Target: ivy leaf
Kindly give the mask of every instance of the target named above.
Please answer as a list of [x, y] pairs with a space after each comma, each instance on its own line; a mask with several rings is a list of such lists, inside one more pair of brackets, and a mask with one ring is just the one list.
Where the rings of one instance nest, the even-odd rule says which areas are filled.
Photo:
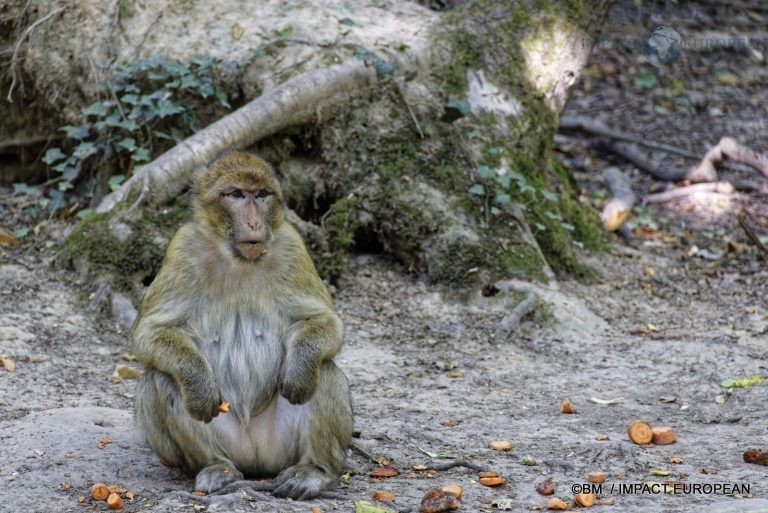
[[94, 212], [93, 211], [92, 209], [87, 208], [82, 210], [78, 211], [76, 215], [79, 219], [84, 220], [92, 216]]
[[500, 193], [498, 191], [494, 199], [494, 201], [498, 204], [503, 205], [507, 205], [511, 204], [512, 200], [511, 196], [509, 194], [505, 193]]
[[220, 88], [216, 88], [215, 93], [215, 95], [217, 99], [220, 103], [221, 105], [229, 109], [231, 108], [231, 106], [228, 102], [228, 97], [227, 92]]
[[339, 24], [341, 24], [347, 26], [354, 26], [355, 24], [353, 20], [347, 17], [346, 17], [339, 20]]
[[545, 216], [551, 220], [553, 220], [562, 221], [562, 217], [558, 214], [551, 211], [545, 211]]
[[73, 184], [69, 181], [68, 180], [64, 180], [64, 181], [59, 182], [58, 187], [59, 190], [63, 192], [73, 188]]
[[643, 69], [634, 76], [634, 82], [635, 86], [642, 88], [648, 89], [652, 88], [657, 85], [658, 80], [655, 74], [651, 70], [647, 69]]
[[22, 227], [15, 230], [13, 236], [17, 239], [21, 239], [25, 237], [29, 234], [30, 230], [30, 229], [26, 227]]
[[81, 140], [89, 136], [90, 130], [90, 124], [86, 123], [78, 126], [66, 125], [60, 128], [59, 130], [65, 132], [67, 138]]
[[499, 215], [502, 212], [498, 207], [492, 206], [490, 209], [491, 214], [495, 216]]
[[479, 177], [483, 179], [488, 179], [496, 177], [497, 175], [495, 171], [489, 167], [484, 165], [481, 165], [477, 167], [476, 171]]
[[186, 89], [191, 88], [198, 86], [200, 82], [197, 77], [191, 74], [189, 74], [181, 77], [180, 85], [178, 86], [182, 89]]
[[450, 98], [444, 109], [444, 113], [440, 120], [450, 123], [456, 120], [467, 116], [471, 110], [471, 104], [465, 99], [458, 99]]
[[136, 147], [136, 143], [135, 138], [127, 137], [118, 142], [117, 145], [118, 147], [130, 152], [134, 151]]
[[63, 153], [59, 147], [53, 147], [48, 149], [42, 159], [45, 164], [49, 165], [62, 159], [66, 158], [66, 154]]
[[138, 95], [134, 94], [126, 94], [121, 97], [121, 101], [124, 103], [132, 105], [138, 104], [140, 100]]
[[79, 173], [77, 168], [73, 166], [67, 166], [62, 170], [62, 175], [65, 180], [71, 180], [75, 178], [76, 178]]
[[558, 200], [558, 196], [554, 193], [546, 189], [544, 189], [540, 191], [543, 197], [548, 200], [552, 201], [556, 201]]
[[73, 156], [79, 159], [83, 160], [94, 154], [98, 152], [98, 149], [95, 143], [86, 141], [88, 142], [83, 142], [78, 145], [73, 152]]
[[535, 223], [535, 226], [538, 231], [544, 231], [546, 230], [546, 226], [540, 223]]
[[91, 115], [101, 117], [105, 116], [109, 111], [109, 105], [105, 102], [94, 102], [88, 106], [81, 109], [81, 113], [86, 116]]
[[162, 100], [157, 103], [156, 115], [161, 118], [165, 118], [185, 111], [185, 108], [177, 103], [170, 100]]
[[485, 195], [485, 187], [481, 184], [474, 184], [468, 189], [468, 193], [476, 195], [481, 195], [479, 196]]
[[563, 222], [561, 222], [561, 227], [566, 230], [571, 232], [575, 230], [575, 226], [569, 223]]
[[108, 181], [108, 184], [110, 188], [110, 190], [114, 192], [114, 191], [118, 189], [121, 183], [125, 181], [125, 176], [123, 175], [112, 175]]
[[150, 157], [149, 150], [143, 147], [140, 147], [135, 151], [131, 157], [132, 160], [136, 162], [144, 162], [148, 161]]

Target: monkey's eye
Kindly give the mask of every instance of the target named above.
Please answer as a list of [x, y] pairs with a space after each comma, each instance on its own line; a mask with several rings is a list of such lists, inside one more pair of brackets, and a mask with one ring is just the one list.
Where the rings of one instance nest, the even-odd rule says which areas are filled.
[[260, 189], [256, 195], [256, 198], [264, 198], [272, 194], [272, 193], [270, 190], [266, 189], [262, 189], [261, 191]]
[[231, 192], [228, 195], [235, 198], [243, 198], [245, 197], [243, 191], [239, 190], [240, 189], [236, 189]]

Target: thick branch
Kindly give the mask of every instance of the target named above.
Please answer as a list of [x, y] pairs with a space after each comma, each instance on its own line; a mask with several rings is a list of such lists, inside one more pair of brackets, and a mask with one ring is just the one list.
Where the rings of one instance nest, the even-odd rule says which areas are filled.
[[264, 138], [292, 126], [300, 126], [320, 119], [323, 111], [327, 111], [370, 89], [375, 77], [375, 71], [363, 62], [355, 60], [343, 64], [297, 76], [278, 86], [183, 141], [140, 169], [116, 191], [106, 196], [97, 209], [101, 213], [108, 212], [132, 193], [139, 191], [146, 180], [150, 194], [146, 201], [155, 205], [165, 203], [181, 193], [190, 180], [193, 169], [210, 161], [228, 149], [247, 147]]
[[612, 196], [611, 201], [605, 205], [601, 214], [601, 218], [604, 228], [608, 231], [614, 231], [620, 228], [627, 218], [635, 201], [635, 196], [631, 188], [630, 182], [626, 174], [622, 173], [618, 168], [610, 167], [603, 172], [603, 181], [610, 191]]

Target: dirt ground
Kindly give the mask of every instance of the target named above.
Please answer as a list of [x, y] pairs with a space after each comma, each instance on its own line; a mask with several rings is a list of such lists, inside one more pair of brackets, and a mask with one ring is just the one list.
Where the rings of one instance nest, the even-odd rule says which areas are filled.
[[[354, 500], [369, 499], [375, 489], [393, 490], [399, 510], [415, 510], [428, 489], [454, 482], [465, 488], [460, 511], [529, 510], [547, 503], [534, 486], [549, 476], [555, 481], [555, 495], [569, 501], [591, 471], [604, 470], [603, 503], [595, 512], [768, 512], [766, 467], [743, 463], [743, 451], [768, 447], [763, 406], [768, 402], [768, 384], [729, 389], [719, 386], [724, 379], [767, 374], [768, 272], [764, 258], [740, 230], [735, 216], [744, 208], [759, 235], [768, 233], [765, 178], [756, 174], [724, 172], [723, 179], [751, 182], [750, 191], [701, 198], [637, 211], [633, 218], [635, 238], [630, 244], [613, 237], [608, 252], [583, 256], [601, 275], [592, 284], [564, 280], [549, 286], [537, 285], [538, 306], [506, 340], [494, 340], [495, 326], [514, 304], [503, 296], [462, 295], [428, 286], [383, 255], [352, 255], [334, 298], [346, 326], [345, 348], [337, 360], [350, 379], [355, 405], [356, 445], [376, 457], [386, 457], [401, 474], [377, 482], [367, 475], [376, 466], [356, 451], [349, 453], [347, 478], [337, 488], [335, 497], [306, 502], [280, 500], [265, 494], [236, 494], [214, 500], [191, 497], [192, 481], [163, 466], [138, 439], [131, 425], [133, 380], [113, 381], [111, 375], [127, 351], [125, 330], [85, 308], [84, 283], [51, 268], [52, 252], [40, 243], [27, 243], [0, 253], [0, 354], [13, 358], [16, 372], [0, 372], [0, 512], [106, 510], [105, 504], [90, 501], [88, 489], [93, 482], [116, 484], [135, 492], [125, 511], [311, 511], [352, 511]], [[568, 112], [596, 116], [617, 129], [702, 153], [722, 135], [733, 135], [759, 151], [768, 150], [765, 125], [765, 61], [749, 51], [687, 52], [675, 64], [654, 69], [660, 85], [647, 89], [635, 86], [633, 73], [648, 65], [636, 50], [599, 48], [591, 72], [579, 85]], [[617, 10], [603, 34], [609, 38], [641, 33], [655, 21], [671, 25], [690, 38], [716, 32], [757, 35], [768, 19], [763, 9], [725, 18], [702, 7], [639, 20]], [[585, 190], [585, 199], [601, 205], [600, 171], [609, 164], [630, 171], [639, 194], [656, 185], [625, 163], [590, 146], [590, 139], [572, 136], [560, 149]], [[676, 444], [639, 446], [627, 441], [626, 426], [633, 418], [676, 428]], [[670, 482], [732, 487], [719, 493], [642, 494], [621, 492], [617, 485]], [[450, 456], [498, 473], [508, 484], [494, 489], [479, 485], [477, 471], [462, 467], [441, 471], [414, 469], [414, 465], [439, 465], [454, 460], [430, 458], [429, 453]], [[515, 447], [507, 453], [487, 448], [492, 440], [510, 440]], [[68, 226], [54, 222], [47, 238], [60, 241]], [[577, 414], [559, 414], [560, 399], [571, 400]], [[14, 221], [8, 206], [0, 211], [2, 226]], [[683, 83], [680, 95], [666, 94], [676, 81]], [[723, 72], [742, 79], [724, 86]], [[651, 475], [651, 469], [669, 470], [669, 476]], [[97, 448], [104, 436], [113, 442]], [[520, 463], [528, 455], [534, 465]], [[3, 190], [0, 203], [11, 196]]]

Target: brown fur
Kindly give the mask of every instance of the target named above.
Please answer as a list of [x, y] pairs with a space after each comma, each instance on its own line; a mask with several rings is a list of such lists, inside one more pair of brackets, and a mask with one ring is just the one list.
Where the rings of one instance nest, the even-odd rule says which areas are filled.
[[[331, 307], [331, 299], [295, 229], [284, 222], [282, 192], [272, 170], [261, 158], [235, 151], [212, 163], [197, 181], [193, 221], [181, 227], [170, 244], [161, 270], [145, 295], [131, 338], [134, 352], [147, 368], [137, 392], [137, 420], [149, 443], [162, 459], [196, 475], [196, 489], [211, 492], [244, 475], [253, 476], [275, 476], [276, 494], [296, 498], [309, 498], [332, 486], [343, 465], [352, 430], [352, 414], [347, 380], [332, 360], [341, 347], [342, 329], [340, 320]], [[233, 247], [235, 233], [248, 231], [235, 225], [250, 220], [265, 228], [264, 255], [254, 259], [243, 258]], [[244, 187], [254, 196], [231, 198], [226, 191]], [[230, 402], [230, 413], [219, 415], [217, 407], [221, 399]], [[248, 213], [232, 212], [233, 205], [248, 205]], [[261, 189], [270, 191], [268, 195], [249, 203]]]

